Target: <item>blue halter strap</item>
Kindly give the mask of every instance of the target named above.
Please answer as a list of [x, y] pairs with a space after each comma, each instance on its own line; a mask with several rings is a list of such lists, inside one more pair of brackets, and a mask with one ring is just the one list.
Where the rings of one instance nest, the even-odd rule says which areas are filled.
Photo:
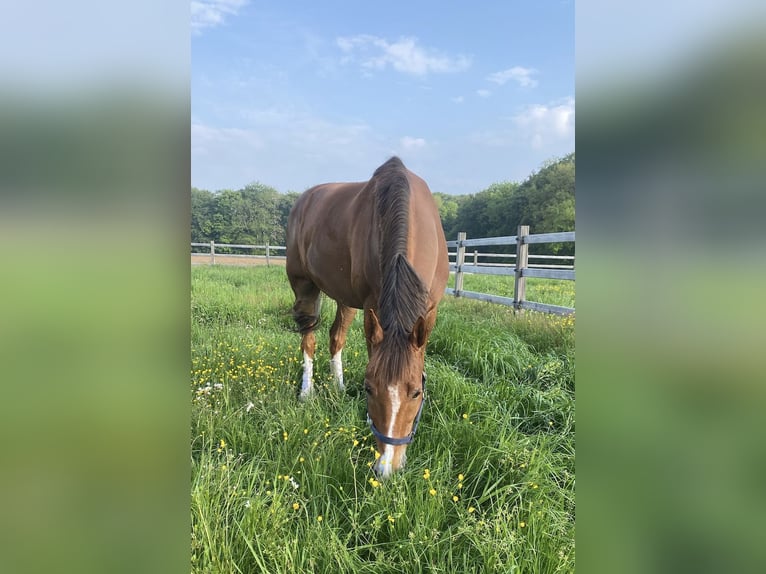
[[415, 418], [414, 420], [412, 429], [409, 435], [400, 438], [390, 437], [382, 433], [377, 429], [369, 416], [369, 412], [367, 415], [367, 421], [374, 436], [383, 443], [394, 446], [410, 444], [414, 439], [415, 434], [418, 427], [426, 397], [426, 373], [423, 371], [422, 380], [422, 399]]

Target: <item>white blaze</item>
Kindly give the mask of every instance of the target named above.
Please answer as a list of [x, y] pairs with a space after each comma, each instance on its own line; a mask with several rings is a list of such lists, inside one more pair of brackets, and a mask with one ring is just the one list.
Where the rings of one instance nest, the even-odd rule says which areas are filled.
[[[386, 444], [383, 452], [375, 464], [375, 470], [380, 477], [387, 478], [393, 473], [393, 466], [394, 446]], [[398, 389], [392, 386], [388, 388], [391, 402], [391, 418], [386, 432], [386, 436], [393, 437], [394, 427], [400, 406], [400, 401]]]

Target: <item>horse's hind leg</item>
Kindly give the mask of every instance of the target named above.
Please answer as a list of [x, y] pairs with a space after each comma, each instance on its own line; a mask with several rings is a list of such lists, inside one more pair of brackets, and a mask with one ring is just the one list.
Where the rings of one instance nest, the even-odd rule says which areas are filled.
[[342, 357], [342, 350], [345, 344], [348, 330], [356, 314], [356, 309], [338, 303], [337, 308], [336, 317], [330, 330], [330, 346], [331, 360], [330, 362], [334, 377], [341, 391], [345, 390], [343, 378]]
[[309, 396], [313, 389], [313, 363], [315, 351], [315, 341], [314, 330], [319, 322], [320, 292], [314, 283], [307, 279], [301, 278], [295, 278], [291, 276], [290, 283], [295, 295], [295, 302], [293, 306], [293, 316], [302, 336], [301, 345], [304, 360], [302, 382], [299, 398], [303, 400]]

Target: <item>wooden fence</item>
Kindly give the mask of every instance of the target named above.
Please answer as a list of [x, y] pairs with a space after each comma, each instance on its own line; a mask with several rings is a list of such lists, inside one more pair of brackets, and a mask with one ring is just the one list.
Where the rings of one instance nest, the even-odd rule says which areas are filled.
[[[575, 242], [575, 232], [537, 234], [529, 235], [529, 226], [519, 226], [517, 236], [467, 239], [465, 232], [459, 233], [457, 240], [447, 242], [448, 248], [457, 248], [449, 255], [456, 260], [450, 263], [450, 271], [455, 272], [455, 288], [446, 288], [446, 294], [511, 306], [518, 310], [526, 309], [565, 315], [574, 313], [576, 309], [526, 300], [526, 277], [553, 279], [575, 280], [574, 256], [540, 255], [528, 253], [528, 244]], [[275, 260], [281, 263], [286, 259], [285, 255], [275, 255], [274, 251], [285, 252], [286, 246], [227, 244], [210, 243], [191, 243], [192, 248], [207, 247], [207, 252], [191, 252], [196, 256], [209, 257], [209, 263], [216, 264], [216, 256], [223, 258], [261, 259], [268, 265]], [[514, 297], [512, 298], [463, 290], [463, 278], [466, 273], [514, 276]], [[515, 253], [481, 253], [475, 250], [471, 253], [466, 250], [471, 247], [516, 245]], [[234, 249], [251, 251], [248, 253], [216, 253], [216, 247], [229, 251]], [[568, 261], [572, 264], [555, 264], [529, 262], [533, 260]], [[488, 258], [503, 259], [516, 259], [513, 263], [500, 263], [486, 262]], [[472, 257], [472, 263], [466, 262]]]
[[[285, 255], [274, 255], [275, 250], [285, 252], [286, 246], [260, 245], [228, 244], [215, 243], [213, 240], [208, 243], [191, 243], [192, 248], [204, 247], [209, 249], [204, 253], [192, 251], [191, 256], [209, 256], [209, 264], [216, 264], [216, 257], [251, 259], [257, 259], [264, 260], [268, 266], [273, 260], [282, 261], [286, 259]], [[245, 250], [249, 250], [249, 253], [216, 253], [216, 247], [229, 251], [233, 249]]]
[[[450, 270], [455, 272], [455, 288], [447, 288], [446, 292], [457, 297], [463, 297], [511, 306], [518, 310], [526, 309], [565, 315], [575, 313], [574, 308], [546, 304], [526, 300], [526, 277], [533, 277], [551, 279], [575, 280], [574, 256], [530, 255], [528, 251], [529, 244], [568, 242], [575, 242], [575, 232], [550, 233], [529, 235], [529, 226], [519, 226], [517, 235], [489, 238], [467, 239], [465, 232], [459, 233], [457, 240], [447, 242], [448, 247], [457, 248], [449, 255], [455, 258], [455, 262], [450, 264]], [[467, 273], [514, 276], [514, 297], [512, 298], [463, 290], [463, 277]], [[515, 254], [497, 254], [473, 252], [473, 264], [466, 263], [467, 248], [477, 246], [498, 246], [501, 245], [516, 245]], [[483, 258], [494, 257], [516, 258], [514, 264], [479, 262], [479, 256]], [[571, 261], [571, 265], [530, 263], [530, 259], [561, 260]]]

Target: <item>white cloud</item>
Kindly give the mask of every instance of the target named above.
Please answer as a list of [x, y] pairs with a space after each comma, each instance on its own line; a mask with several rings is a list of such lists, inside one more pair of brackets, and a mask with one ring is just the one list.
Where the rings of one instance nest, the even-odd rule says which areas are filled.
[[264, 143], [257, 133], [251, 130], [236, 128], [221, 128], [209, 126], [199, 123], [192, 123], [191, 128], [191, 139], [193, 151], [202, 154], [207, 154], [212, 147], [216, 147], [221, 145], [230, 146], [244, 147], [250, 150], [259, 149], [264, 147]]
[[195, 186], [210, 189], [230, 188], [235, 189], [256, 180], [272, 185], [280, 181], [280, 191], [301, 191], [310, 185], [326, 181], [336, 181], [338, 177], [361, 181], [370, 175], [366, 171], [387, 153], [385, 142], [372, 131], [368, 125], [360, 121], [336, 121], [318, 117], [306, 112], [287, 108], [265, 108], [261, 109], [240, 110], [236, 128], [212, 126], [193, 117], [191, 131], [192, 179]]
[[226, 16], [235, 16], [242, 7], [246, 5], [248, 0], [191, 0], [191, 28], [194, 33], [199, 33], [205, 28], [210, 28], [218, 26], [224, 23]]
[[567, 98], [560, 102], [546, 105], [536, 104], [529, 106], [511, 119], [529, 139], [535, 149], [539, 149], [552, 140], [559, 140], [568, 139], [574, 137], [575, 119], [575, 102], [573, 98]]
[[487, 80], [502, 86], [510, 80], [514, 80], [518, 82], [521, 87], [530, 88], [536, 87], [538, 82], [531, 76], [538, 73], [536, 69], [516, 66], [515, 67], [494, 73], [487, 77]]
[[431, 49], [420, 47], [416, 38], [403, 38], [393, 43], [383, 38], [371, 35], [359, 35], [351, 37], [340, 37], [336, 39], [337, 46], [347, 55], [342, 59], [343, 63], [359, 61], [362, 67], [368, 70], [382, 70], [390, 66], [397, 71], [416, 76], [422, 76], [432, 73], [448, 73], [457, 72], [467, 69], [470, 65], [470, 59], [464, 56], [453, 58]]
[[461, 96], [459, 96], [451, 98], [451, 101], [455, 102], [453, 103], [461, 104], [464, 102], [464, 98], [461, 94]]
[[417, 138], [406, 136], [400, 139], [400, 144], [403, 149], [409, 151], [425, 148], [426, 144], [426, 140], [422, 138]]
[[487, 98], [491, 96], [492, 92], [489, 90], [484, 89], [480, 89], [476, 91], [476, 94], [482, 98]]

